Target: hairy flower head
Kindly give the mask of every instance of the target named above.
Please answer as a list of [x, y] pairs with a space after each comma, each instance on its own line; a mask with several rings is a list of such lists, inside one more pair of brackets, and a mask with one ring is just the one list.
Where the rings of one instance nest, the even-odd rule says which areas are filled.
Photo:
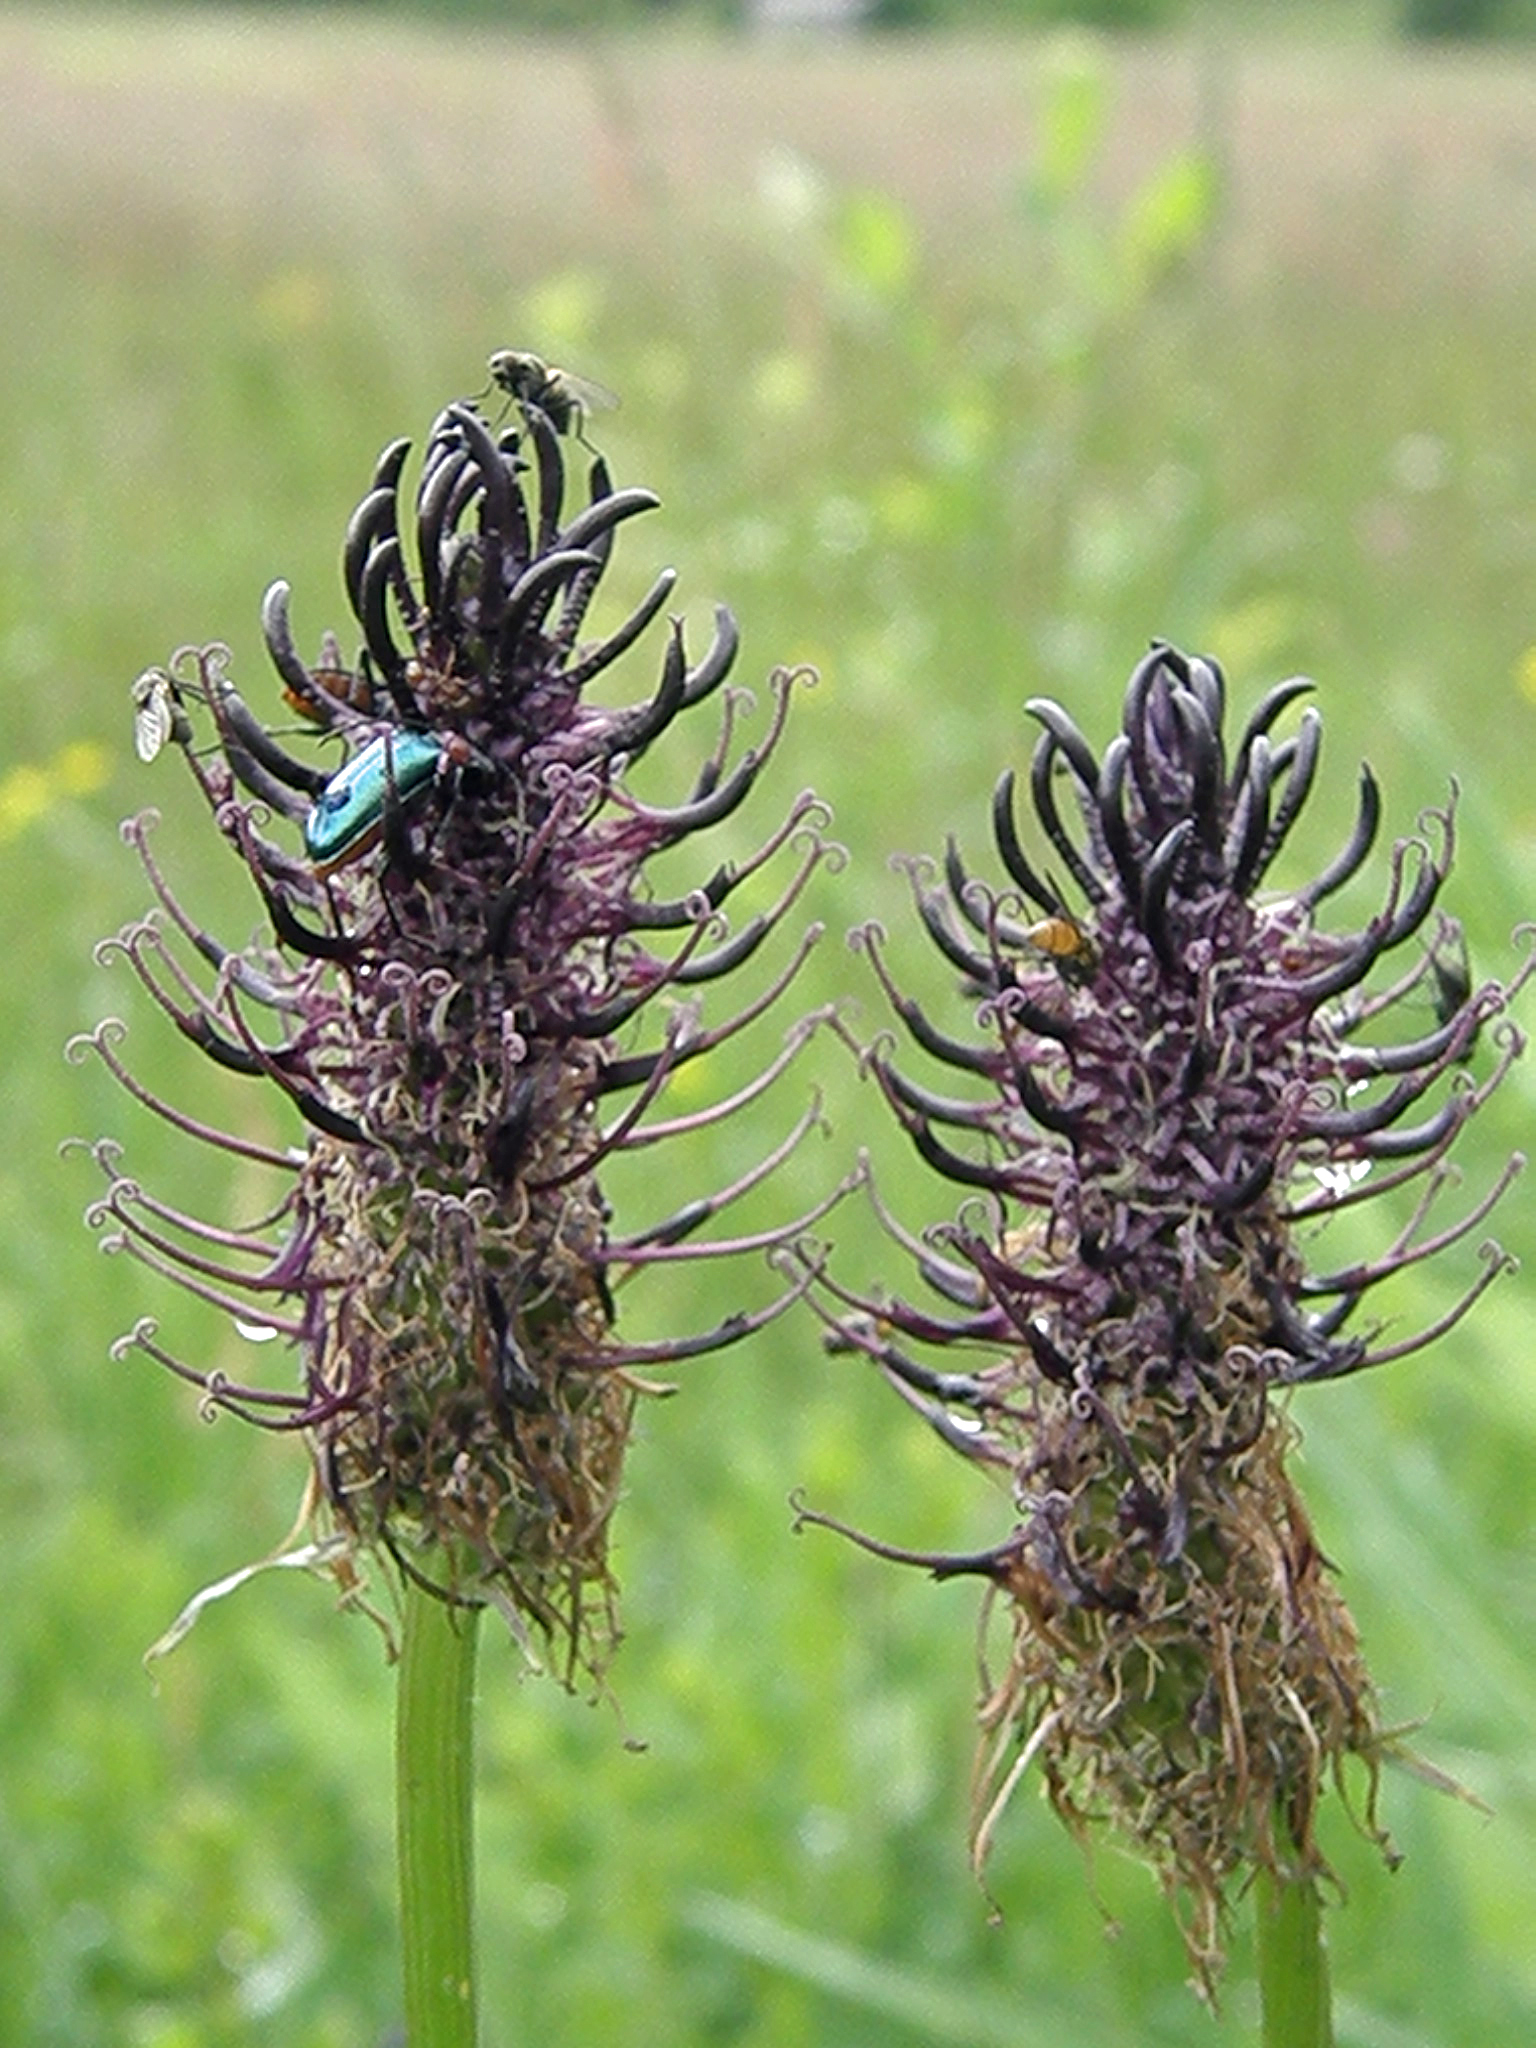
[[[1232, 740], [1218, 667], [1157, 644], [1129, 680], [1121, 728], [1100, 758], [1060, 706], [1041, 699], [1029, 792], [1047, 863], [1025, 851], [1012, 772], [997, 784], [992, 828], [1008, 884], [1001, 892], [969, 876], [952, 841], [941, 871], [907, 862], [922, 923], [978, 1001], [975, 1040], [950, 1034], [892, 980], [876, 927], [856, 934], [914, 1044], [967, 1080], [944, 1093], [909, 1075], [884, 1037], [864, 1055], [894, 1114], [930, 1167], [974, 1193], [955, 1222], [903, 1240], [937, 1303], [831, 1293], [832, 1344], [867, 1355], [949, 1444], [1007, 1480], [1015, 1518], [1004, 1540], [976, 1557], [935, 1557], [870, 1545], [940, 1574], [980, 1573], [1010, 1616], [1007, 1664], [986, 1686], [972, 1832], [979, 1865], [1010, 1792], [1033, 1765], [1059, 1814], [1079, 1833], [1105, 1822], [1146, 1857], [1185, 1910], [1185, 1935], [1202, 1982], [1218, 1968], [1221, 1907], [1231, 1880], [1257, 1865], [1304, 1877], [1323, 1870], [1313, 1822], [1323, 1780], [1353, 1754], [1374, 1774], [1384, 1740], [1353, 1625], [1285, 1466], [1296, 1435], [1276, 1394], [1404, 1356], [1456, 1321], [1508, 1261], [1491, 1243], [1478, 1278], [1435, 1327], [1389, 1340], [1366, 1312], [1380, 1282], [1476, 1230], [1522, 1162], [1443, 1229], [1428, 1224], [1458, 1134], [1506, 1073], [1523, 1041], [1502, 1013], [1516, 985], [1471, 987], [1458, 927], [1436, 907], [1453, 855], [1454, 799], [1391, 849], [1385, 902], [1357, 931], [1324, 931], [1317, 910], [1366, 863], [1382, 808], [1373, 775], [1362, 770], [1357, 822], [1335, 861], [1289, 894], [1261, 890], [1315, 780], [1322, 725], [1309, 707], [1290, 738], [1274, 738], [1276, 722], [1312, 686], [1297, 679], [1271, 689]], [[1328, 1272], [1309, 1265], [1316, 1223], [1342, 1209], [1416, 1185], [1410, 1217], [1377, 1256]], [[923, 1352], [945, 1346], [1002, 1350], [995, 1362], [945, 1371]], [[1468, 1064], [1481, 1038], [1493, 1042], [1481, 1077]]]
[[[387, 447], [347, 529], [342, 568], [363, 646], [351, 661], [328, 633], [313, 664], [296, 652], [286, 583], [273, 583], [261, 608], [266, 645], [303, 745], [276, 738], [235, 688], [223, 646], [187, 650], [134, 685], [136, 739], [144, 757], [176, 742], [263, 905], [270, 939], [227, 948], [192, 921], [152, 857], [144, 817], [128, 824], [160, 905], [112, 943], [180, 1030], [216, 1063], [285, 1097], [304, 1143], [284, 1150], [211, 1129], [147, 1093], [120, 1061], [112, 1022], [86, 1040], [134, 1093], [194, 1135], [279, 1175], [279, 1201], [259, 1227], [229, 1232], [158, 1203], [119, 1171], [116, 1146], [95, 1148], [111, 1186], [94, 1213], [110, 1240], [293, 1348], [297, 1385], [262, 1389], [180, 1363], [143, 1323], [130, 1340], [203, 1388], [207, 1404], [302, 1434], [311, 1449], [315, 1502], [349, 1542], [379, 1547], [453, 1597], [493, 1598], [516, 1624], [564, 1642], [569, 1666], [600, 1667], [614, 1632], [607, 1544], [640, 1368], [725, 1346], [774, 1315], [795, 1290], [696, 1336], [626, 1344], [615, 1331], [615, 1285], [644, 1264], [756, 1244], [693, 1235], [774, 1163], [619, 1234], [599, 1180], [604, 1160], [724, 1116], [780, 1073], [811, 1027], [803, 1022], [754, 1084], [713, 1108], [661, 1119], [656, 1108], [675, 1072], [760, 1016], [794, 976], [818, 928], [731, 1015], [706, 1023], [699, 992], [743, 967], [787, 916], [827, 851], [824, 808], [806, 791], [754, 854], [710, 865], [684, 894], [658, 895], [646, 878], [652, 858], [723, 822], [745, 802], [778, 741], [799, 675], [773, 672], [766, 734], [738, 753], [732, 735], [751, 698], [728, 685], [738, 634], [723, 607], [701, 658], [690, 660], [679, 617], [662, 626], [661, 677], [650, 695], [619, 709], [589, 702], [588, 690], [663, 614], [676, 578], [665, 570], [630, 615], [599, 640], [580, 636], [621, 525], [658, 503], [647, 490], [615, 488], [602, 458], [592, 461], [585, 503], [568, 508], [565, 430], [581, 428], [582, 408], [504, 379], [505, 400], [451, 404], [431, 426], [412, 496], [402, 492], [410, 443]], [[676, 805], [641, 802], [624, 771], [711, 698], [721, 708], [715, 734]], [[759, 871], [782, 853], [778, 895], [763, 892]]]

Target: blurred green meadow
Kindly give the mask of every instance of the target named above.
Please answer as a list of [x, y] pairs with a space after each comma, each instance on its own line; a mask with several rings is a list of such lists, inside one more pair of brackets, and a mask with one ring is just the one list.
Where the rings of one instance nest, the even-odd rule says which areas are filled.
[[[300, 1502], [300, 1451], [198, 1413], [188, 1390], [107, 1346], [145, 1312], [200, 1364], [239, 1355], [228, 1327], [126, 1260], [102, 1258], [80, 1216], [96, 1187], [61, 1139], [112, 1131], [156, 1190], [231, 1219], [259, 1202], [61, 1046], [110, 1011], [128, 1019], [136, 1069], [201, 1114], [286, 1143], [269, 1103], [185, 1049], [91, 948], [149, 901], [117, 819], [153, 802], [159, 851], [198, 914], [236, 941], [256, 914], [178, 762], [134, 759], [127, 686], [184, 640], [226, 639], [251, 703], [276, 711], [256, 610], [272, 577], [290, 579], [301, 647], [343, 622], [339, 538], [381, 446], [480, 384], [491, 347], [533, 347], [623, 395], [596, 425], [619, 481], [651, 484], [665, 507], [620, 536], [611, 616], [670, 560], [697, 646], [721, 597], [741, 619], [744, 681], [783, 661], [818, 664], [740, 847], [814, 783], [853, 857], [814, 897], [828, 931], [799, 984], [799, 1009], [854, 991], [865, 1033], [886, 1022], [845, 929], [879, 916], [904, 982], [953, 1023], [961, 1008], [886, 859], [959, 837], [985, 874], [991, 784], [1032, 745], [1024, 699], [1055, 694], [1101, 745], [1130, 667], [1153, 634], [1218, 656], [1238, 705], [1297, 669], [1317, 677], [1328, 731], [1321, 790], [1290, 854], [1295, 880], [1348, 833], [1359, 758], [1375, 766], [1397, 831], [1460, 778], [1460, 863], [1449, 894], [1481, 974], [1511, 971], [1510, 929], [1536, 910], [1536, 58], [1273, 41], [528, 42], [320, 12], [206, 17], [0, 15], [0, 675], [0, 920], [0, 1533], [0, 2045], [372, 2048], [395, 2024], [390, 1682], [381, 1636], [314, 1579], [271, 1573], [215, 1607], [150, 1680], [139, 1659], [194, 1590], [279, 1546]], [[1005, 1531], [1009, 1508], [801, 1313], [737, 1352], [683, 1368], [684, 1392], [644, 1410], [616, 1535], [628, 1633], [607, 1703], [570, 1698], [490, 1629], [482, 1652], [481, 1913], [487, 2043], [1085, 2046], [1252, 2040], [1251, 1942], [1240, 1918], [1221, 2015], [1196, 2007], [1170, 1916], [1142, 1871], [1105, 1849], [1090, 1870], [1026, 1784], [999, 1833], [988, 1903], [966, 1868], [976, 1593], [877, 1563], [823, 1531], [791, 1536], [790, 1491], [898, 1544], [975, 1548]], [[1532, 1545], [1536, 1213], [1518, 1185], [1498, 1229], [1529, 1264], [1432, 1353], [1296, 1400], [1308, 1500], [1361, 1626], [1390, 1718], [1493, 1813], [1389, 1773], [1383, 1812], [1407, 1861], [1389, 1877], [1333, 1799], [1326, 1838], [1349, 1895], [1330, 1920], [1341, 2048], [1517, 2047], [1536, 2038], [1536, 1561]], [[758, 1107], [697, 1146], [698, 1186], [727, 1179], [783, 1135], [818, 1080], [831, 1122], [744, 1222], [809, 1205], [867, 1145], [887, 1196], [914, 1228], [954, 1211], [828, 1039]], [[775, 1284], [752, 1265], [651, 1275], [624, 1297], [627, 1329], [701, 1329]], [[1468, 1199], [1531, 1133], [1536, 1071], [1527, 1061], [1479, 1118], [1464, 1149]], [[848, 1281], [909, 1285], [856, 1200], [825, 1225]], [[1476, 1270], [1470, 1245], [1398, 1285], [1398, 1330], [1444, 1313]], [[611, 1192], [635, 1222], [676, 1205], [640, 1154]], [[694, 765], [687, 746], [648, 766], [656, 789], [679, 794]], [[626, 698], [648, 694], [657, 652], [630, 657]], [[1337, 916], [1373, 908], [1379, 862]], [[797, 1008], [753, 1034], [765, 1058]]]

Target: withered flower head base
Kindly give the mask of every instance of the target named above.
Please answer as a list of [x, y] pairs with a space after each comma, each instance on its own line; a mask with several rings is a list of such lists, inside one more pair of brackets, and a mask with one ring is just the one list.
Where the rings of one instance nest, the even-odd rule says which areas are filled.
[[[560, 423], [527, 396], [496, 418], [468, 402], [450, 405], [430, 430], [412, 507], [414, 571], [401, 535], [405, 441], [387, 448], [346, 533], [343, 572], [364, 645], [350, 667], [330, 634], [313, 666], [295, 652], [286, 583], [273, 584], [262, 607], [266, 644], [294, 719], [319, 744], [293, 753], [258, 720], [229, 679], [227, 649], [186, 650], [134, 687], [140, 754], [175, 740], [262, 900], [274, 942], [227, 949], [188, 916], [148, 848], [146, 817], [128, 824], [161, 908], [112, 942], [177, 1028], [227, 1071], [268, 1082], [308, 1129], [294, 1151], [217, 1131], [150, 1095], [121, 1062], [111, 1021], [88, 1040], [128, 1089], [185, 1131], [281, 1178], [275, 1207], [254, 1229], [224, 1231], [154, 1200], [119, 1171], [115, 1146], [95, 1148], [111, 1187], [93, 1213], [112, 1243], [299, 1353], [298, 1388], [261, 1388], [181, 1363], [142, 1324], [129, 1340], [202, 1389], [208, 1404], [308, 1439], [318, 1500], [340, 1528], [456, 1597], [494, 1599], [514, 1622], [564, 1643], [565, 1670], [600, 1668], [615, 1632], [607, 1541], [639, 1378], [634, 1371], [724, 1347], [774, 1316], [796, 1289], [698, 1335], [635, 1344], [615, 1333], [614, 1287], [646, 1264], [771, 1245], [781, 1234], [699, 1242], [693, 1234], [772, 1169], [787, 1143], [739, 1181], [617, 1235], [598, 1178], [606, 1159], [713, 1122], [772, 1083], [818, 1020], [802, 1021], [755, 1083], [713, 1106], [663, 1120], [653, 1114], [674, 1073], [754, 1021], [785, 990], [819, 932], [809, 928], [784, 967], [731, 1015], [706, 1026], [696, 992], [742, 967], [787, 916], [828, 851], [825, 810], [808, 791], [755, 853], [715, 864], [684, 894], [654, 894], [646, 863], [738, 811], [777, 745], [798, 675], [774, 672], [767, 735], [732, 761], [732, 726], [751, 698], [726, 684], [738, 638], [724, 607], [701, 659], [690, 661], [680, 619], [670, 621], [655, 693], [621, 710], [588, 704], [585, 691], [663, 612], [676, 577], [665, 570], [632, 614], [595, 642], [578, 638], [621, 524], [658, 503], [592, 463], [588, 503], [569, 514]], [[626, 787], [625, 768], [712, 696], [723, 706], [718, 734], [675, 807], [644, 803]], [[791, 871], [775, 899], [762, 889], [759, 869], [786, 848]], [[632, 1019], [655, 1018], [649, 1045], [620, 1042]], [[754, 912], [729, 931], [725, 904]]]
[[[1366, 862], [1381, 806], [1367, 769], [1349, 842], [1320, 876], [1291, 894], [1256, 895], [1309, 793], [1319, 756], [1319, 714], [1305, 709], [1293, 738], [1272, 738], [1276, 718], [1311, 686], [1292, 680], [1268, 692], [1229, 749], [1220, 671], [1159, 644], [1132, 674], [1121, 729], [1100, 760], [1060, 706], [1040, 700], [1030, 793], [1051, 866], [1036, 867], [1019, 837], [1012, 773], [998, 783], [992, 824], [1009, 891], [970, 878], [952, 841], [942, 875], [909, 863], [920, 919], [979, 1001], [980, 1042], [951, 1036], [891, 980], [876, 927], [855, 934], [916, 1045], [970, 1080], [970, 1093], [940, 1093], [902, 1071], [883, 1037], [866, 1062], [920, 1155], [946, 1178], [979, 1192], [952, 1223], [913, 1238], [886, 1216], [943, 1308], [821, 1289], [833, 1347], [866, 1355], [948, 1443], [1008, 1481], [1017, 1519], [1002, 1543], [975, 1557], [870, 1548], [946, 1575], [980, 1573], [1012, 1621], [1006, 1668], [985, 1681], [972, 1843], [979, 1867], [1009, 1794], [1033, 1764], [1059, 1814], [1079, 1833], [1106, 1821], [1146, 1857], [1177, 1902], [1199, 1980], [1208, 1988], [1219, 1966], [1222, 1908], [1233, 1879], [1258, 1866], [1296, 1877], [1324, 1871], [1313, 1823], [1322, 1783], [1351, 1755], [1364, 1759], [1371, 1797], [1384, 1739], [1352, 1623], [1284, 1466], [1296, 1434], [1272, 1395], [1409, 1354], [1455, 1323], [1508, 1261], [1493, 1244], [1461, 1302], [1431, 1328], [1390, 1341], [1360, 1314], [1378, 1284], [1474, 1231], [1520, 1167], [1518, 1157], [1464, 1216], [1434, 1232], [1427, 1225], [1457, 1134], [1502, 1078], [1523, 1044], [1512, 1022], [1498, 1025], [1489, 1073], [1474, 1080], [1468, 1057], [1518, 985], [1472, 987], [1458, 964], [1459, 930], [1435, 906], [1452, 854], [1454, 800], [1391, 850], [1387, 901], [1357, 932], [1322, 932], [1315, 911]], [[1418, 1198], [1380, 1255], [1328, 1272], [1307, 1267], [1312, 1227], [1331, 1213], [1417, 1182]], [[940, 1370], [923, 1348], [980, 1345], [1007, 1354], [974, 1370]], [[1363, 993], [1373, 968], [1406, 946], [1410, 964], [1374, 994]], [[1067, 829], [1063, 792], [1082, 823]]]

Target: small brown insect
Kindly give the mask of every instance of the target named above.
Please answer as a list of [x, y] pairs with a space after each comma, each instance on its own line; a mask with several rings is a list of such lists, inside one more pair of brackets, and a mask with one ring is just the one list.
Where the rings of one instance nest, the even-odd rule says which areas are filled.
[[290, 685], [285, 685], [282, 694], [289, 707], [312, 723], [329, 724], [333, 715], [331, 704], [340, 704], [369, 716], [374, 712], [374, 691], [367, 675], [344, 666], [338, 640], [332, 631], [322, 634], [320, 661], [309, 673], [325, 697], [319, 700], [304, 696]]
[[522, 407], [539, 410], [559, 434], [573, 431], [581, 439], [583, 422], [590, 411], [612, 409], [620, 403], [614, 394], [598, 383], [552, 365], [531, 351], [499, 350], [487, 359], [492, 382]]
[[1067, 915], [1052, 915], [1032, 925], [1024, 935], [1029, 946], [1048, 960], [1066, 980], [1076, 983], [1086, 981], [1096, 969], [1099, 959], [1098, 948], [1087, 932]]

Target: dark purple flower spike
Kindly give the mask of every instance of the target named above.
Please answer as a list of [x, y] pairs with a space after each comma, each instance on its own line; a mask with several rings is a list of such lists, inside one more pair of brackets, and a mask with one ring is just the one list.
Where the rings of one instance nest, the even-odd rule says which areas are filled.
[[[676, 579], [667, 569], [628, 618], [597, 641], [579, 637], [621, 525], [658, 502], [592, 463], [587, 504], [570, 513], [559, 424], [526, 398], [503, 428], [469, 402], [450, 406], [431, 427], [412, 504], [401, 496], [408, 443], [388, 447], [346, 533], [343, 574], [364, 644], [350, 667], [329, 634], [313, 667], [296, 653], [286, 584], [274, 583], [263, 604], [264, 637], [289, 707], [326, 752], [274, 738], [230, 682], [226, 648], [188, 649], [134, 687], [140, 754], [175, 740], [266, 908], [272, 943], [225, 948], [187, 915], [148, 847], [146, 815], [124, 828], [142, 858], [160, 909], [110, 942], [179, 1030], [225, 1070], [268, 1083], [293, 1109], [297, 1147], [263, 1145], [210, 1127], [151, 1095], [122, 1063], [113, 1021], [85, 1039], [131, 1092], [184, 1131], [278, 1177], [274, 1206], [251, 1230], [222, 1230], [157, 1201], [120, 1172], [114, 1145], [94, 1148], [110, 1187], [92, 1214], [111, 1242], [299, 1355], [297, 1387], [252, 1386], [178, 1361], [145, 1322], [127, 1340], [200, 1388], [208, 1405], [306, 1438], [322, 1516], [454, 1597], [493, 1599], [516, 1623], [564, 1643], [564, 1669], [599, 1669], [615, 1632], [607, 1541], [641, 1368], [728, 1346], [777, 1315], [803, 1283], [698, 1335], [628, 1343], [615, 1330], [614, 1287], [643, 1265], [774, 1245], [809, 1221], [731, 1240], [696, 1236], [819, 1120], [814, 1108], [755, 1171], [617, 1234], [599, 1180], [606, 1160], [726, 1117], [777, 1078], [820, 1019], [803, 1019], [757, 1081], [717, 1104], [663, 1120], [654, 1113], [674, 1073], [749, 1025], [783, 993], [820, 933], [814, 926], [733, 1014], [706, 1024], [699, 992], [735, 974], [790, 915], [815, 868], [833, 856], [824, 806], [806, 791], [756, 853], [707, 865], [694, 889], [658, 897], [645, 879], [651, 858], [716, 826], [745, 802], [777, 745], [800, 672], [775, 671], [766, 736], [731, 762], [731, 728], [751, 699], [727, 685], [738, 634], [724, 607], [698, 660], [672, 619], [654, 693], [622, 710], [589, 704], [586, 689], [658, 619]], [[626, 787], [625, 769], [713, 696], [722, 728], [675, 806], [645, 804]], [[789, 877], [774, 895], [758, 871], [782, 852]]]
[[[1368, 1313], [1382, 1282], [1474, 1232], [1523, 1164], [1518, 1157], [1457, 1220], [1431, 1231], [1428, 1212], [1453, 1174], [1446, 1155], [1523, 1047], [1505, 1007], [1532, 970], [1473, 989], [1457, 925], [1436, 907], [1453, 851], [1454, 798], [1390, 851], [1386, 902], [1356, 931], [1322, 932], [1316, 909], [1363, 867], [1377, 833], [1380, 795], [1364, 768], [1356, 820], [1340, 853], [1313, 881], [1289, 893], [1259, 894], [1307, 796], [1318, 764], [1320, 718], [1307, 708], [1292, 738], [1272, 737], [1277, 718], [1311, 686], [1292, 680], [1269, 691], [1230, 745], [1219, 669], [1158, 644], [1130, 678], [1122, 726], [1100, 759], [1061, 707], [1041, 699], [1029, 790], [1046, 860], [1025, 852], [1012, 773], [998, 782], [992, 819], [1006, 890], [970, 877], [953, 842], [941, 870], [907, 862], [921, 920], [976, 1002], [977, 1037], [952, 1035], [893, 982], [877, 927], [855, 933], [910, 1039], [958, 1078], [938, 1088], [908, 1076], [886, 1035], [863, 1057], [922, 1159], [971, 1195], [955, 1221], [912, 1238], [885, 1214], [938, 1305], [818, 1289], [833, 1348], [865, 1354], [948, 1443], [1009, 1481], [1015, 1525], [996, 1547], [974, 1556], [933, 1556], [857, 1539], [941, 1576], [980, 1574], [1011, 1617], [1007, 1668], [987, 1683], [972, 1842], [979, 1867], [1009, 1793], [1032, 1763], [1069, 1826], [1108, 1820], [1149, 1859], [1176, 1900], [1201, 1981], [1218, 1969], [1222, 1903], [1234, 1875], [1257, 1864], [1304, 1877], [1323, 1868], [1312, 1825], [1324, 1776], [1352, 1752], [1374, 1773], [1384, 1742], [1352, 1623], [1284, 1468], [1295, 1432], [1273, 1394], [1410, 1354], [1456, 1323], [1510, 1260], [1491, 1242], [1460, 1302], [1430, 1327], [1395, 1337]], [[1380, 1255], [1327, 1271], [1308, 1265], [1319, 1220], [1415, 1183], [1418, 1197]], [[942, 1371], [924, 1352], [959, 1345], [993, 1360]]]

